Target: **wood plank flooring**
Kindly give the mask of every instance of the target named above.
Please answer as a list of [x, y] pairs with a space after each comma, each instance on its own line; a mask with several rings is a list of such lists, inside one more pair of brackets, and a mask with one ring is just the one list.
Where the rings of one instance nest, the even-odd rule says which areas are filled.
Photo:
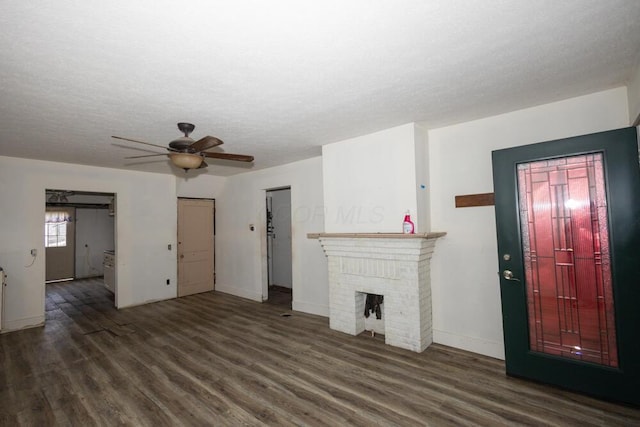
[[282, 306], [257, 303], [213, 292], [121, 310], [113, 309], [113, 298], [97, 279], [48, 285], [46, 304], [46, 327], [0, 335], [0, 426], [101, 425], [166, 426], [308, 425], [353, 426], [541, 425], [622, 426], [640, 425], [640, 410], [601, 401], [546, 386], [506, 377], [502, 361], [434, 344], [421, 354], [384, 345], [382, 337], [349, 336], [330, 330], [326, 318], [293, 312]]
[[292, 307], [292, 290], [293, 289], [275, 285], [273, 285], [268, 287], [268, 298], [265, 302], [269, 304], [273, 304], [281, 306], [284, 308], [291, 309]]

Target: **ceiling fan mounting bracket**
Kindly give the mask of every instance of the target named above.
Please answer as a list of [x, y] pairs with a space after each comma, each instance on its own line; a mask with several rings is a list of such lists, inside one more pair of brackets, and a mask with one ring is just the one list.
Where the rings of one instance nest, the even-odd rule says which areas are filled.
[[188, 137], [191, 132], [195, 129], [195, 125], [194, 125], [190, 123], [182, 122], [181, 122], [177, 124], [177, 125], [179, 129], [185, 135], [183, 136]]
[[195, 125], [185, 122], [177, 123], [178, 128], [185, 136], [178, 138], [174, 140], [169, 143], [169, 147], [178, 151], [188, 153], [192, 153], [196, 151], [189, 149], [191, 145], [195, 142], [189, 135], [195, 129]]

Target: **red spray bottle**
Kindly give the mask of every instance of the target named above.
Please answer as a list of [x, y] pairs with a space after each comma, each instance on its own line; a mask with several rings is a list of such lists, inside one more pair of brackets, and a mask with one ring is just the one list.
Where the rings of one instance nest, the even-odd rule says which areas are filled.
[[407, 211], [404, 218], [403, 223], [403, 233], [406, 234], [413, 234], [415, 233], [414, 224], [411, 220], [409, 211]]

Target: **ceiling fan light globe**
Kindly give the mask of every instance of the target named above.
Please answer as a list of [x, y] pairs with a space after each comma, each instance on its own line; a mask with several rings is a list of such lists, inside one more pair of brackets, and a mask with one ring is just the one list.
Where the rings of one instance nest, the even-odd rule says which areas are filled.
[[173, 164], [178, 167], [184, 169], [195, 169], [199, 168], [203, 161], [203, 157], [197, 154], [189, 153], [170, 153], [169, 156]]

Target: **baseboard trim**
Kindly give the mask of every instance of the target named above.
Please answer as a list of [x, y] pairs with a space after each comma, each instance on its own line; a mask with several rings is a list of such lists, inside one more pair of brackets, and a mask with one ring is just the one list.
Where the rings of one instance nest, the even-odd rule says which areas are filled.
[[317, 315], [324, 317], [329, 317], [329, 307], [327, 306], [294, 300], [292, 303], [292, 310], [310, 314]]
[[503, 360], [505, 359], [503, 342], [495, 342], [477, 338], [459, 335], [444, 331], [433, 329], [433, 341], [436, 343], [484, 355], [498, 359]]
[[118, 310], [122, 309], [135, 307], [165, 301], [171, 300], [177, 298], [176, 296], [170, 296], [170, 297], [155, 299], [145, 301], [141, 302], [133, 302], [129, 304], [125, 305], [115, 305]]
[[31, 328], [44, 326], [45, 320], [44, 316], [37, 316], [33, 317], [8, 321], [3, 321], [3, 327], [1, 333], [11, 332], [14, 331]]
[[236, 296], [255, 301], [262, 302], [262, 293], [254, 292], [250, 290], [241, 289], [236, 287], [221, 285], [223, 284], [216, 284], [214, 291], [228, 294]]

